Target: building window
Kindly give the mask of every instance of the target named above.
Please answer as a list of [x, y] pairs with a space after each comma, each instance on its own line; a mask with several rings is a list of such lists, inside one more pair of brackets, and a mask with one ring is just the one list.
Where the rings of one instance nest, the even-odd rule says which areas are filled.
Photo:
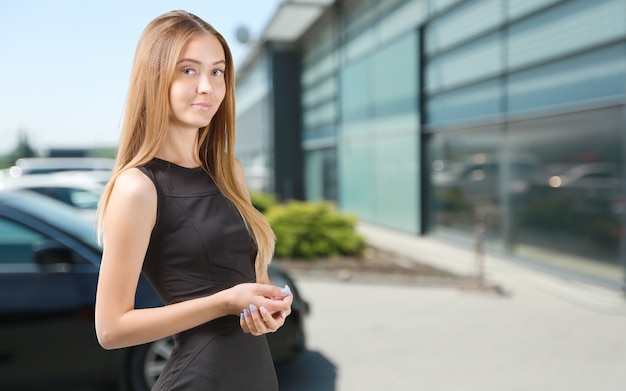
[[508, 95], [508, 107], [511, 112], [517, 112], [532, 109], [545, 109], [556, 106], [619, 96], [626, 92], [626, 44], [620, 44], [586, 53], [575, 57], [569, 58], [525, 71], [516, 73], [509, 76]]
[[591, 48], [595, 46], [612, 42], [626, 37], [626, 3], [622, 0], [577, 0], [565, 2], [546, 11], [514, 24], [509, 28], [508, 37], [508, 66], [513, 69], [539, 63]]
[[500, 80], [492, 80], [490, 81], [433, 96], [426, 102], [427, 123], [433, 126], [480, 120], [496, 116], [502, 112], [502, 92]]
[[619, 253], [621, 230], [621, 216], [624, 212], [623, 184], [624, 176], [622, 147], [624, 134], [624, 107], [617, 106], [609, 108], [514, 122], [508, 125], [508, 147], [512, 155], [531, 154], [539, 169], [524, 183], [515, 183], [513, 179], [509, 179], [508, 187], [521, 190], [511, 194], [510, 212], [511, 227], [509, 249], [515, 255], [574, 270], [603, 279], [619, 283], [622, 278]]

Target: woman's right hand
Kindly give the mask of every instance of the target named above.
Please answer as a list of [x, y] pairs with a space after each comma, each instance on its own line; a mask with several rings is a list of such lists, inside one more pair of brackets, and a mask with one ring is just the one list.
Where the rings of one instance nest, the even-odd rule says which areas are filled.
[[[250, 304], [249, 309], [244, 309], [240, 316], [240, 326], [245, 333], [249, 333], [256, 336], [274, 332], [284, 325], [286, 318], [290, 312], [283, 311], [271, 312], [262, 306], [260, 307]], [[290, 295], [285, 297], [284, 301], [291, 305], [294, 296]], [[290, 289], [286, 285], [280, 293], [287, 293]]]
[[258, 308], [262, 307], [271, 313], [282, 312], [289, 314], [291, 311], [292, 294], [288, 287], [283, 288], [272, 285], [256, 283], [242, 283], [228, 289], [229, 312], [235, 315], [240, 315], [244, 309], [248, 309], [252, 305]]

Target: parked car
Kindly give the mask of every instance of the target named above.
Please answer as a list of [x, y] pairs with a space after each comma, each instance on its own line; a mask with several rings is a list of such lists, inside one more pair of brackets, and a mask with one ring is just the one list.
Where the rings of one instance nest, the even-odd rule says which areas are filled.
[[[95, 336], [94, 315], [95, 294], [101, 250], [97, 244], [94, 220], [85, 218], [73, 208], [44, 196], [25, 190], [0, 190], [0, 390], [67, 389], [101, 386], [122, 390], [147, 391], [157, 379], [171, 351], [172, 342], [170, 338], [139, 346], [107, 351], [100, 347]], [[294, 297], [292, 312], [284, 326], [275, 333], [268, 335], [268, 342], [275, 362], [293, 358], [303, 351], [305, 345], [304, 318], [308, 311], [308, 304], [300, 295], [296, 285], [287, 273], [275, 265], [270, 265], [269, 278], [277, 285], [290, 284]], [[135, 304], [142, 308], [162, 305], [160, 301], [145, 279], [140, 278]]]
[[41, 157], [39, 158], [21, 158], [16, 161], [14, 166], [10, 168], [9, 172], [11, 176], [15, 176], [37, 174], [42, 174], [63, 171], [112, 171], [116, 160], [109, 158], [87, 157]]
[[112, 172], [104, 171], [63, 171], [46, 174], [35, 174], [25, 175], [0, 179], [0, 189], [19, 189], [30, 190], [55, 199], [74, 207], [83, 210], [88, 214], [94, 215], [93, 211], [96, 210], [101, 193], [110, 177]]
[[560, 175], [551, 176], [548, 181], [549, 186], [553, 188], [567, 188], [576, 189], [582, 192], [589, 193], [599, 193], [620, 192], [622, 188], [623, 172], [621, 165], [616, 163], [602, 162], [596, 162], [594, 163], [586, 163], [574, 166]]

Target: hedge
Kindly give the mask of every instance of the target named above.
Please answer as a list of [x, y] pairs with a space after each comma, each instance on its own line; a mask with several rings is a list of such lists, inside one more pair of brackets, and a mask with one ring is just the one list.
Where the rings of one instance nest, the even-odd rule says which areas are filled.
[[354, 255], [360, 255], [365, 246], [365, 239], [357, 233], [355, 228], [357, 220], [356, 216], [343, 214], [336, 210], [333, 204], [329, 202], [314, 202], [291, 201], [283, 204], [275, 204], [268, 207], [264, 213], [277, 238], [276, 243], [275, 256], [289, 258], [304, 258], [309, 259], [323, 257], [332, 257]]

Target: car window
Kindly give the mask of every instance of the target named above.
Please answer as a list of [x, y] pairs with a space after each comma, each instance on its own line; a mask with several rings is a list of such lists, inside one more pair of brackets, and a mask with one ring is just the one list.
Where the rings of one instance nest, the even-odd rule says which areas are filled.
[[65, 187], [34, 187], [29, 190], [42, 194], [60, 201], [71, 206], [81, 209], [97, 209], [100, 194], [89, 190]]
[[[34, 263], [35, 259], [34, 247], [46, 243], [58, 243], [49, 237], [28, 227], [4, 217], [0, 217], [0, 264], [25, 264]], [[69, 249], [68, 256], [69, 254], [68, 262], [74, 264], [84, 264], [89, 262], [73, 250]], [[62, 244], [56, 244], [61, 248], [65, 248]]]
[[71, 205], [71, 200], [69, 196], [67, 189], [54, 187], [34, 187], [30, 189], [30, 190], [57, 200], [69, 205]]
[[99, 200], [100, 198], [100, 194], [95, 192], [79, 189], [70, 189], [70, 198], [73, 206], [82, 209], [97, 209]]
[[40, 241], [44, 239], [43, 235], [19, 224], [2, 217], [0, 217], [0, 263], [29, 263], [33, 262], [32, 244]]
[[30, 191], [21, 191], [15, 192], [20, 197], [13, 197], [6, 203], [13, 207], [39, 220], [43, 221], [76, 238], [95, 249], [100, 248], [97, 242], [96, 227], [96, 222], [94, 218], [87, 218], [79, 213], [76, 209], [49, 198], [37, 194]]
[[[615, 178], [618, 177], [613, 174], [614, 173], [607, 172], [594, 172], [596, 173], [591, 173], [586, 176], [588, 178], [598, 178], [602, 179], [611, 178]], [[585, 177], [584, 175], [583, 178]]]

